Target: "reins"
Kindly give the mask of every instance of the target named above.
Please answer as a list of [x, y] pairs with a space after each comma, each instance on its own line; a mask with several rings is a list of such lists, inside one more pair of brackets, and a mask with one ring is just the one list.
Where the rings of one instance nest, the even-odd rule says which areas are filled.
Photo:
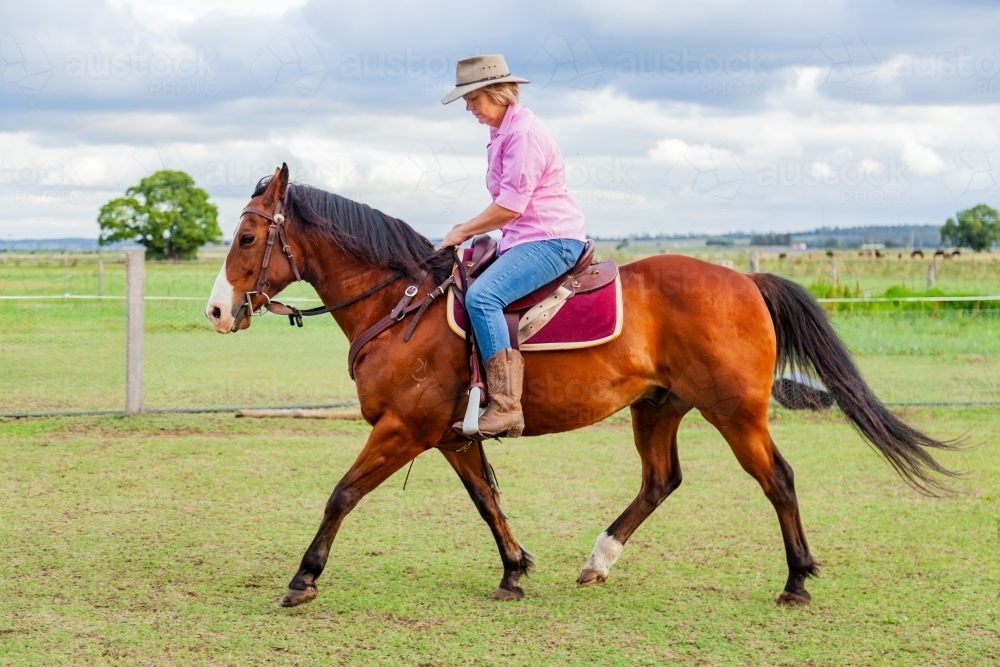
[[[246, 297], [234, 321], [234, 330], [238, 327], [244, 312], [250, 317], [263, 314], [264, 310], [276, 314], [288, 316], [290, 325], [304, 326], [302, 318], [324, 314], [349, 306], [374, 294], [405, 276], [398, 270], [379, 283], [359, 294], [333, 305], [302, 310], [273, 300], [266, 293], [267, 283], [267, 273], [274, 244], [278, 240], [293, 270], [296, 283], [302, 278], [286, 238], [283, 224], [287, 218], [282, 212], [285, 208], [283, 199], [278, 201], [273, 214], [253, 206], [246, 206], [241, 213], [241, 217], [249, 212], [258, 215], [270, 221], [267, 243], [255, 291], [246, 292]], [[450, 276], [416, 303], [411, 302], [431, 269], [424, 269], [416, 281], [407, 287], [403, 296], [389, 314], [361, 333], [351, 344], [348, 361], [350, 378], [354, 379], [354, 361], [361, 348], [377, 336], [405, 318], [411, 311], [417, 313], [404, 335], [404, 342], [409, 340], [417, 324], [430, 304], [456, 282], [454, 275]], [[266, 302], [259, 311], [253, 311], [252, 298], [257, 294], [264, 296]], [[417, 261], [417, 265], [423, 265], [446, 250], [440, 249]]]

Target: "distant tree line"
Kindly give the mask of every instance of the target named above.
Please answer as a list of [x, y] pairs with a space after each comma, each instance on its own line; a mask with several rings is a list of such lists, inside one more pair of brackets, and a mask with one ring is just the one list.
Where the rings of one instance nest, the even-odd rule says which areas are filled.
[[790, 246], [792, 243], [792, 234], [787, 234], [767, 233], [765, 234], [756, 234], [751, 237], [750, 245], [755, 246]]

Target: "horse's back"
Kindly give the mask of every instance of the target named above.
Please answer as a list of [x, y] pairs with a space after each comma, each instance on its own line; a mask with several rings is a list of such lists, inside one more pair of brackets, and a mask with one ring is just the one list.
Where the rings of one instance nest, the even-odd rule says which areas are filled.
[[704, 372], [762, 378], [761, 386], [767, 393], [776, 355], [775, 332], [766, 304], [758, 288], [748, 276], [728, 268], [681, 255], [658, 255], [620, 266], [627, 329], [631, 326], [636, 335], [625, 337], [623, 345], [644, 347], [659, 361], [660, 367], [672, 376]]
[[620, 266], [623, 290], [631, 296], [643, 295], [641, 298], [667, 299], [662, 305], [670, 312], [689, 316], [702, 313], [717, 313], [722, 320], [727, 319], [726, 312], [743, 317], [763, 314], [769, 323], [765, 302], [754, 282], [746, 275], [732, 269], [687, 256], [663, 254], [642, 259]]

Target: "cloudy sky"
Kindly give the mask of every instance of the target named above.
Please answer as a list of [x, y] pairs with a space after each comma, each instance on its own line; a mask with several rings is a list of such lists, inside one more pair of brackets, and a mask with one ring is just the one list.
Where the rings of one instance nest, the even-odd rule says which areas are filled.
[[230, 234], [255, 182], [285, 160], [296, 179], [371, 204], [436, 238], [489, 203], [484, 184], [486, 131], [457, 103], [443, 107], [438, 100], [452, 86], [455, 60], [478, 53], [503, 53], [514, 72], [532, 80], [522, 98], [553, 131], [567, 162], [569, 187], [585, 211], [591, 234], [780, 231], [873, 224], [939, 224], [956, 210], [981, 202], [1000, 206], [1000, 9], [993, 0], [804, 1], [601, 2], [589, 0], [502, 3], [489, 14], [477, 3], [218, 0], [37, 0], [0, 5], [0, 238], [97, 237], [96, 213], [102, 204], [157, 168], [180, 168], [191, 174], [219, 206], [222, 229]]

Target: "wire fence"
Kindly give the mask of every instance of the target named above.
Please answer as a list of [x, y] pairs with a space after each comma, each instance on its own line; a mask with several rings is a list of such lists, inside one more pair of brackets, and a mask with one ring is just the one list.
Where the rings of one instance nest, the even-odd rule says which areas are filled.
[[[175, 266], [155, 266], [144, 297], [142, 404], [144, 411], [199, 411], [257, 407], [330, 406], [356, 403], [356, 391], [346, 369], [348, 342], [331, 317], [312, 318], [303, 329], [289, 327], [286, 317], [256, 317], [250, 330], [226, 336], [216, 334], [204, 318], [205, 295], [218, 269], [218, 261]], [[5, 275], [0, 297], [0, 416], [56, 412], [122, 412], [125, 399], [126, 308], [123, 265], [111, 258], [104, 269], [103, 295], [97, 296], [96, 265], [63, 266], [66, 257], [55, 256], [46, 272], [35, 268]], [[947, 404], [1000, 404], [1000, 308], [1000, 296], [887, 299], [823, 299], [835, 327], [850, 348], [866, 378], [883, 400], [896, 405]], [[293, 290], [290, 301], [304, 307], [316, 304], [315, 294]], [[90, 294], [66, 294], [67, 282], [83, 285]], [[62, 280], [66, 268], [77, 269], [71, 280]]]
[[[354, 386], [346, 371], [347, 341], [331, 318], [316, 318], [305, 328], [290, 332], [286, 318], [256, 317], [250, 330], [225, 337], [214, 332], [204, 318], [204, 299], [146, 297], [145, 306], [142, 402], [144, 411], [271, 406], [338, 405], [356, 401]], [[0, 412], [7, 415], [59, 411], [122, 411], [124, 403], [126, 334], [124, 298], [58, 299], [36, 298], [0, 299], [0, 359]]]
[[[218, 335], [205, 322], [203, 298], [145, 298], [143, 409], [149, 411], [348, 404], [356, 400], [355, 388], [346, 371], [348, 343], [332, 318], [314, 318], [305, 328], [290, 328], [285, 317], [256, 317], [250, 330], [227, 336]], [[28, 298], [0, 298], [0, 359], [0, 412], [6, 415], [58, 411], [121, 411], [125, 378], [125, 303], [123, 298]], [[835, 326], [854, 353], [865, 376], [883, 400], [895, 404], [1000, 403], [1000, 310], [944, 310], [914, 311], [859, 310], [830, 313]]]

